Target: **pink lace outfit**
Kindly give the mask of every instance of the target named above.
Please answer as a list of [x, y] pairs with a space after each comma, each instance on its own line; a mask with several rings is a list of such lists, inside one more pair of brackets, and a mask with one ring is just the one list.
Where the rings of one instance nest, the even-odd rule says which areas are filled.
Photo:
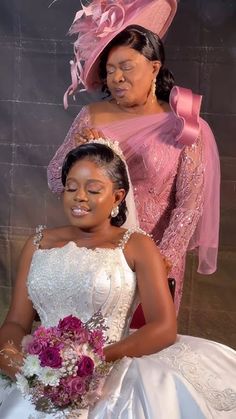
[[[219, 161], [217, 149], [213, 135], [208, 125], [204, 120], [200, 119], [200, 128], [198, 137], [187, 145], [176, 139], [180, 136], [180, 121], [181, 115], [177, 115], [176, 107], [172, 104], [173, 111], [117, 121], [97, 126], [107, 137], [118, 140], [126, 158], [134, 191], [139, 220], [141, 228], [152, 234], [163, 255], [171, 262], [172, 268], [169, 276], [176, 279], [175, 305], [178, 312], [182, 292], [186, 251], [197, 247], [199, 256], [199, 263], [198, 272], [211, 274], [216, 268], [216, 262], [218, 242], [219, 210]], [[64, 157], [75, 145], [75, 134], [81, 131], [83, 127], [91, 127], [89, 109], [85, 106], [78, 115], [72, 125], [63, 144], [59, 148], [48, 167], [48, 181], [50, 189], [59, 194], [63, 189], [61, 182], [61, 168]]]

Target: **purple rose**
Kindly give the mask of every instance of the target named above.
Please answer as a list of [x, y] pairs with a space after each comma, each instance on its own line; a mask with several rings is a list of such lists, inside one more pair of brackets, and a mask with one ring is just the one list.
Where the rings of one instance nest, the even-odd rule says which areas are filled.
[[80, 319], [77, 318], [71, 315], [70, 315], [61, 320], [60, 321], [58, 327], [58, 328], [64, 332], [69, 332], [80, 333], [84, 328], [83, 324]]
[[81, 377], [86, 377], [90, 375], [92, 375], [94, 368], [94, 363], [92, 359], [90, 357], [86, 356], [82, 356], [80, 360], [78, 361], [77, 365], [78, 369], [77, 371], [77, 375]]
[[40, 362], [41, 360], [40, 365], [43, 367], [48, 366], [46, 367], [56, 368], [60, 368], [62, 365], [62, 360], [61, 358], [59, 349], [55, 347], [48, 347], [39, 354]]
[[35, 340], [30, 343], [29, 342], [28, 349], [28, 353], [34, 355], [38, 355], [47, 348], [47, 343], [43, 341], [42, 341]]
[[79, 377], [75, 377], [68, 380], [67, 384], [67, 388], [69, 391], [70, 397], [73, 398], [77, 398], [79, 394], [80, 395], [83, 395], [86, 391], [86, 387], [84, 381]]

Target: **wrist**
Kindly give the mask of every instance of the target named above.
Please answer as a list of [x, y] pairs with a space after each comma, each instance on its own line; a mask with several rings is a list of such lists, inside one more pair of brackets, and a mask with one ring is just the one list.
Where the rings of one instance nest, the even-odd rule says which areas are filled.
[[109, 345], [104, 348], [104, 354], [106, 362], [113, 362], [124, 357], [125, 355], [123, 352], [123, 344], [121, 340], [120, 342], [119, 342], [112, 344]]

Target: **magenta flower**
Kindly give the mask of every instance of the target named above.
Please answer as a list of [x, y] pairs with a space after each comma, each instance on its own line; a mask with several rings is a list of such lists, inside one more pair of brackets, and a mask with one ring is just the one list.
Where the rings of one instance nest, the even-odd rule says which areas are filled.
[[90, 375], [92, 375], [94, 368], [94, 363], [92, 359], [90, 357], [86, 356], [82, 356], [80, 360], [78, 361], [77, 365], [78, 369], [77, 371], [77, 375], [81, 377], [86, 377]]
[[56, 368], [60, 368], [62, 365], [62, 360], [61, 358], [59, 349], [55, 347], [48, 347], [39, 354], [40, 364], [43, 367], [48, 366], [46, 367]]
[[28, 346], [28, 353], [34, 355], [38, 355], [47, 348], [47, 343], [45, 341], [37, 340], [33, 340]]
[[83, 323], [79, 319], [74, 316], [70, 315], [61, 320], [60, 321], [58, 327], [58, 328], [64, 332], [69, 332], [78, 333], [79, 335], [84, 328]]

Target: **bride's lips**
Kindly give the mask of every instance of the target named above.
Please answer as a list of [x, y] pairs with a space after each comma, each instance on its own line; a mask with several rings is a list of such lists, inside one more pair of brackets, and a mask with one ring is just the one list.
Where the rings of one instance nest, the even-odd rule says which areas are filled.
[[85, 207], [77, 206], [76, 207], [72, 207], [71, 211], [73, 216], [80, 217], [87, 215], [90, 211], [91, 210]]

